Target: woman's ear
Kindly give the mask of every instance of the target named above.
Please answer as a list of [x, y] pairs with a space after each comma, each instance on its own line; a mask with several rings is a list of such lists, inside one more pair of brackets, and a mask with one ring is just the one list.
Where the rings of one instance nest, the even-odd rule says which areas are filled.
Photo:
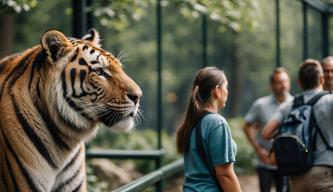
[[86, 35], [82, 37], [82, 39], [90, 42], [97, 47], [101, 47], [100, 40], [100, 36], [98, 32], [94, 29], [90, 29]]
[[212, 89], [211, 95], [215, 96], [213, 97], [215, 98], [219, 98], [221, 94], [221, 91], [219, 86], [217, 85], [216, 87]]
[[48, 30], [43, 33], [41, 40], [41, 44], [47, 55], [47, 58], [50, 63], [54, 63], [56, 62], [66, 54], [73, 46], [63, 33], [57, 30]]

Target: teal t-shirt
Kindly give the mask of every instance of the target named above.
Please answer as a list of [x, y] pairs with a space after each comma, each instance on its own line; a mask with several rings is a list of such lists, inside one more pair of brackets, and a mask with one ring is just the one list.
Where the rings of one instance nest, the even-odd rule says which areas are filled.
[[[216, 113], [208, 115], [204, 117], [201, 123], [201, 128], [203, 140], [204, 148], [206, 153], [208, 157], [207, 159], [215, 166], [221, 165], [235, 161], [236, 152], [237, 148], [235, 143], [232, 138], [230, 129], [228, 124], [224, 118], [220, 115]], [[189, 150], [184, 155], [184, 171], [185, 179], [183, 189], [186, 192], [215, 192], [219, 191], [218, 184], [210, 173], [208, 169], [204, 163], [201, 159], [197, 149], [195, 140], [196, 136], [195, 129], [193, 129], [190, 137], [190, 141]]]

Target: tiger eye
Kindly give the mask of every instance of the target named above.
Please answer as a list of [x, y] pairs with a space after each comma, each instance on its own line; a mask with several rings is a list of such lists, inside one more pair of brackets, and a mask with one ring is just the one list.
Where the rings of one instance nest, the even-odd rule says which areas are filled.
[[99, 76], [103, 75], [103, 69], [101, 68], [97, 68], [95, 71], [95, 73]]

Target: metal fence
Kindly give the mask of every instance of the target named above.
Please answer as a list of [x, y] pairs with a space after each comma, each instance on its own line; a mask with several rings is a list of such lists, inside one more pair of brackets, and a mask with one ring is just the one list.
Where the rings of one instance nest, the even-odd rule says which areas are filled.
[[169, 164], [164, 166], [159, 169], [152, 172], [144, 176], [113, 191], [114, 192], [137, 192], [142, 191], [147, 188], [162, 180], [167, 178], [174, 174], [182, 172], [183, 168], [183, 159], [179, 159]]

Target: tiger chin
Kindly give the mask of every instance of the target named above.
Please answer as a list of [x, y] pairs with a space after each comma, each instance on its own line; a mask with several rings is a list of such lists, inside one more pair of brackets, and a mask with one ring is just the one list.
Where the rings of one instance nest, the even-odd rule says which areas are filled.
[[138, 113], [139, 103], [142, 93], [140, 87], [124, 72], [121, 62], [110, 53], [102, 49], [99, 43], [100, 39], [97, 31], [93, 29], [81, 39], [66, 37], [62, 32], [55, 30], [48, 30], [42, 35], [40, 44], [21, 53], [13, 55], [0, 59], [0, 191], [31, 191], [35, 192], [62, 191], [86, 191], [85, 166], [85, 152], [84, 143], [95, 135], [99, 124], [118, 132], [128, 132], [134, 125], [134, 120]]

